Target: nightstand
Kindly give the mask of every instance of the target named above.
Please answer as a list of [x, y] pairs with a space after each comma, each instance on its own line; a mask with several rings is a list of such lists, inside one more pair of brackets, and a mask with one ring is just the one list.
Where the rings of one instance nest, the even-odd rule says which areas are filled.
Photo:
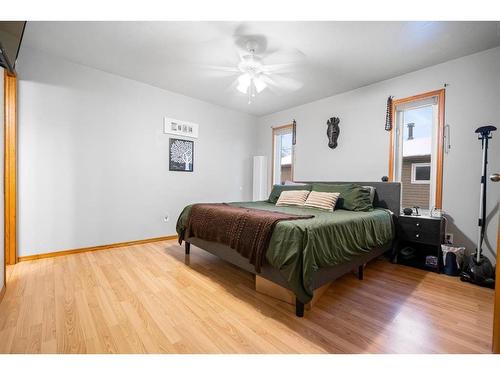
[[[441, 217], [422, 216], [410, 216], [400, 215], [397, 220], [397, 237], [395, 259], [396, 263], [408, 265], [433, 271], [438, 273], [442, 270], [443, 264], [441, 245], [444, 241], [445, 235], [445, 219]], [[426, 264], [427, 255], [437, 257], [437, 263], [433, 265]]]

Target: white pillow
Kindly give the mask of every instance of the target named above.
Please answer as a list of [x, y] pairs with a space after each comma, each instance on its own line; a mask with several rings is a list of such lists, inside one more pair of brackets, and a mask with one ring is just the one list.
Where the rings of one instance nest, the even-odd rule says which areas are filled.
[[290, 205], [303, 206], [310, 192], [307, 190], [286, 190], [281, 192], [281, 193], [275, 206], [288, 206]]
[[323, 192], [311, 191], [304, 205], [304, 206], [316, 208], [333, 212], [335, 206], [339, 196], [340, 196], [340, 193]]
[[369, 190], [370, 192], [370, 200], [372, 205], [373, 205], [375, 192], [376, 188], [372, 186], [362, 186], [365, 188]]

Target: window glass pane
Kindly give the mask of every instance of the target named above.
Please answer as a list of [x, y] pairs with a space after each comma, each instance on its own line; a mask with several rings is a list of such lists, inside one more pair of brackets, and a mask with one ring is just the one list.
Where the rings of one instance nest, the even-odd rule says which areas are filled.
[[430, 179], [430, 166], [417, 166], [415, 170], [415, 180], [422, 181], [429, 181]]
[[283, 183], [286, 181], [292, 181], [292, 175], [291, 173], [292, 169], [292, 133], [281, 134], [281, 144], [280, 157], [281, 163], [280, 161], [281, 171], [280, 182]]
[[292, 165], [293, 161], [292, 152], [292, 129], [281, 129], [275, 132], [274, 137], [274, 154], [273, 163], [274, 169], [273, 184], [282, 184], [293, 179], [292, 174]]
[[423, 209], [429, 209], [430, 197], [430, 186], [432, 155], [432, 141], [434, 117], [434, 112], [432, 104], [415, 108], [410, 108], [402, 111], [402, 118], [399, 140], [401, 147], [400, 179], [402, 184], [402, 207], [410, 207], [417, 206]]

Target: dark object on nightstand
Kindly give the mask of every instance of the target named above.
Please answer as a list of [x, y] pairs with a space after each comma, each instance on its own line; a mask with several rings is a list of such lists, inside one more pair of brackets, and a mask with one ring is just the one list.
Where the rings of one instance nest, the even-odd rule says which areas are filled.
[[411, 214], [412, 216], [413, 210], [412, 208], [411, 208], [404, 208], [403, 211], [404, 215], [410, 216]]
[[[425, 216], [402, 216], [397, 217], [397, 237], [393, 262], [434, 271], [439, 273], [442, 270], [443, 264], [441, 245], [444, 241], [445, 231], [445, 218]], [[407, 249], [410, 248], [414, 250], [413, 254]]]

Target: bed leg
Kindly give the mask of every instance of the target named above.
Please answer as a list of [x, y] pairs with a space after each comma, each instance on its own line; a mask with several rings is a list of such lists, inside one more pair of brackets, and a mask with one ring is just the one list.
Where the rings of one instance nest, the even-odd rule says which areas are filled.
[[185, 242], [185, 254], [188, 255], [190, 254], [190, 243], [186, 241]]
[[304, 303], [300, 302], [296, 297], [296, 316], [299, 317], [303, 317], [304, 315], [304, 311], [305, 307]]
[[363, 280], [364, 265], [360, 265], [359, 267], [358, 265], [358, 278], [359, 280]]

